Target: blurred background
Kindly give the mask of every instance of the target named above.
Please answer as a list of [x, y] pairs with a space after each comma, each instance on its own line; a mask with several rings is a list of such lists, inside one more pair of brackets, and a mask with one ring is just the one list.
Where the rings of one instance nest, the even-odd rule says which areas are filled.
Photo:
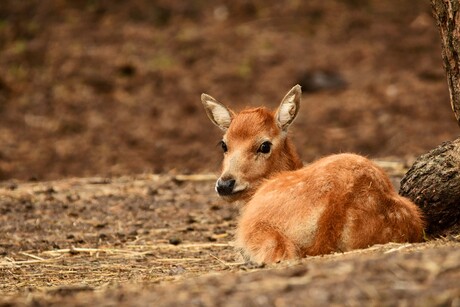
[[458, 130], [450, 105], [441, 57], [440, 40], [428, 0], [335, 0], [288, 1], [262, 0], [245, 1], [111, 0], [2, 0], [0, 6], [0, 179], [43, 180], [77, 176], [106, 176], [152, 172], [172, 172], [184, 173], [217, 171], [221, 157], [220, 131], [209, 122], [201, 105], [200, 94], [206, 92], [236, 110], [262, 104], [275, 108], [288, 90], [297, 83], [302, 85], [304, 92], [300, 114], [293, 126], [292, 135], [302, 157], [307, 162], [326, 154], [351, 151], [375, 158], [384, 158], [408, 161], [442, 142], [457, 137]]

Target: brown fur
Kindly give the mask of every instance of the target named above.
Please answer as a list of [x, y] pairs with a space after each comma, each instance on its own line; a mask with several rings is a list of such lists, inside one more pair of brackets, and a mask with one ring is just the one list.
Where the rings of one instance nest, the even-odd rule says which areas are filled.
[[[222, 173], [221, 177], [225, 178], [230, 176], [238, 178], [240, 182], [250, 184], [250, 187], [236, 198], [232, 197], [226, 197], [227, 201], [243, 200], [248, 201], [255, 192], [261, 182], [275, 173], [283, 171], [301, 168], [303, 165], [290, 139], [285, 137], [275, 123], [274, 114], [265, 108], [256, 108], [242, 111], [234, 117], [231, 124], [224, 137], [228, 147], [228, 152], [224, 159]], [[262, 140], [269, 139], [274, 143], [273, 149], [268, 160], [263, 155], [254, 155]], [[236, 163], [230, 163], [236, 161], [231, 159], [237, 159]], [[234, 157], [236, 151], [238, 156]], [[269, 162], [276, 161], [276, 163]]]
[[[302, 168], [302, 163], [287, 135], [286, 128], [276, 121], [286, 120], [289, 114], [293, 113], [289, 123], [295, 118], [296, 112], [284, 113], [285, 118], [277, 119], [277, 112], [271, 112], [264, 108], [244, 110], [238, 114], [231, 113], [232, 118], [224, 137], [228, 150], [224, 157], [222, 177], [235, 178], [237, 187], [244, 187], [243, 191], [224, 197], [230, 201], [243, 201], [236, 236], [236, 245], [249, 260], [270, 263], [282, 260], [356, 249], [389, 242], [422, 242], [424, 224], [422, 214], [418, 207], [409, 200], [397, 194], [384, 171], [368, 159], [354, 154], [341, 154], [328, 156]], [[269, 140], [273, 145], [270, 154], [257, 153], [257, 149], [264, 140]], [[292, 89], [285, 99], [296, 89], [300, 94], [300, 87]], [[288, 105], [283, 111], [290, 110]]]

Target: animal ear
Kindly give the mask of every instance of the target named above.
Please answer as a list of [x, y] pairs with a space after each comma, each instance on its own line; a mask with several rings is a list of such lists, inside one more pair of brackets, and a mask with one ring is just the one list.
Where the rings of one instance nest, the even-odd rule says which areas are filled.
[[222, 130], [226, 131], [229, 127], [233, 118], [233, 112], [225, 106], [212, 97], [208, 95], [203, 93], [201, 96], [201, 100], [208, 116], [211, 121]]
[[285, 96], [282, 101], [275, 114], [275, 118], [278, 124], [281, 129], [286, 131], [287, 129], [297, 116], [300, 104], [301, 96], [301, 85], [295, 85]]

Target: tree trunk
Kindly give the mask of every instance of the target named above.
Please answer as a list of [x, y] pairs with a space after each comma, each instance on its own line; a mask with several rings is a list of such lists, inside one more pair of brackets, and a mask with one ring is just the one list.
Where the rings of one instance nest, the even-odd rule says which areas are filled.
[[[454, 141], [445, 143], [418, 158], [408, 172], [401, 181], [400, 194], [409, 198], [423, 210], [427, 223], [426, 234], [434, 236], [460, 232], [460, 138]], [[460, 0], [431, 0], [433, 12], [440, 32], [442, 44], [442, 56], [450, 93], [451, 106], [458, 123], [460, 126]]]
[[434, 16], [436, 19], [442, 42], [442, 56], [447, 76], [447, 78], [450, 94], [451, 106], [458, 123], [460, 126], [460, 43], [460, 5], [459, 0], [431, 0]]
[[444, 143], [439, 146], [428, 153], [418, 158], [402, 180], [399, 193], [403, 196], [407, 197], [419, 206], [424, 213], [427, 224], [426, 231], [427, 235], [444, 235], [450, 233], [456, 233], [460, 231], [460, 138], [454, 141]]

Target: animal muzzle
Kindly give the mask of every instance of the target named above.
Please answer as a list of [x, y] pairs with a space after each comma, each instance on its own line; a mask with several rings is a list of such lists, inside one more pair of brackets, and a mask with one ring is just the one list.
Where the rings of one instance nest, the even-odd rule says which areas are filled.
[[232, 194], [233, 194], [236, 180], [232, 179], [227, 179], [223, 180], [222, 178], [219, 178], [216, 183], [216, 187], [215, 188], [217, 192], [220, 196], [228, 196]]

